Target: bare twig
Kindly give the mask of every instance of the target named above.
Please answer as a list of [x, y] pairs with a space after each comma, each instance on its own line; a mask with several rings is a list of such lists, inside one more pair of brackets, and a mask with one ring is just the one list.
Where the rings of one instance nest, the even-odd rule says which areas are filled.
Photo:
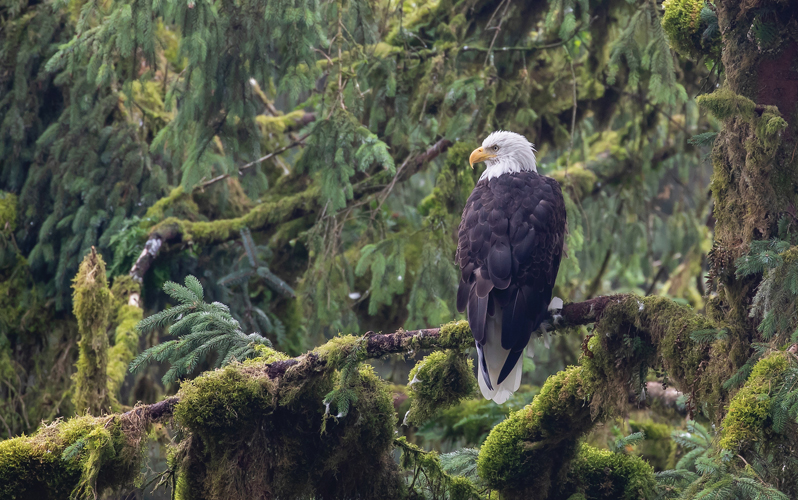
[[[508, 9], [511, 2], [510, 0], [502, 0], [502, 1], [492, 15], [488, 22], [486, 29], [490, 29], [489, 27], [494, 17], [499, 10], [504, 4], [504, 9], [500, 17], [499, 22], [495, 29], [494, 35], [492, 38], [483, 66], [487, 65], [489, 59], [491, 59], [492, 51], [494, 45], [500, 31], [501, 31], [501, 27]], [[493, 65], [492, 59], [490, 64]]]
[[[303, 135], [296, 140], [286, 146], [283, 147], [256, 160], [244, 165], [238, 169], [238, 174], [242, 176], [244, 171], [258, 164], [284, 152], [289, 149], [304, 144], [304, 140], [310, 135], [310, 132]], [[195, 189], [204, 189], [214, 184], [231, 176], [228, 172], [227, 174], [222, 174], [198, 185]]]

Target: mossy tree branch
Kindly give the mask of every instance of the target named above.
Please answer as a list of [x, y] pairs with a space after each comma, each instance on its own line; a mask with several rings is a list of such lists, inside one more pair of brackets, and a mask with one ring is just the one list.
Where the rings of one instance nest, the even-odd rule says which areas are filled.
[[[359, 337], [350, 335], [333, 339], [326, 344], [295, 358], [268, 360], [264, 363], [250, 368], [273, 380], [279, 380], [282, 385], [287, 386], [315, 374], [325, 373], [339, 368], [351, 351], [361, 345], [365, 348], [360, 349], [359, 360], [377, 359], [387, 355], [415, 352], [422, 349], [468, 349], [474, 344], [467, 321], [457, 321], [441, 327], [415, 330], [400, 330], [387, 334], [376, 334], [370, 331]], [[615, 307], [630, 300], [636, 300], [635, 295], [614, 295], [598, 297], [587, 301], [564, 305], [554, 327], [555, 331], [586, 325], [600, 321], [603, 312], [609, 307]], [[171, 415], [172, 408], [179, 398], [174, 397], [151, 405], [142, 405], [131, 411], [147, 414], [156, 420]], [[683, 308], [685, 312], [689, 314], [689, 309]]]
[[[207, 222], [193, 222], [171, 217], [156, 223], [151, 229], [143, 250], [128, 274], [137, 281], [141, 281], [153, 262], [159, 255], [164, 244], [189, 241], [197, 245], [209, 245], [221, 243], [237, 237], [240, 229], [246, 227], [253, 231], [269, 232], [277, 227], [319, 212], [325, 207], [319, 187], [314, 185], [298, 193], [284, 197], [275, 202], [264, 202], [254, 207], [244, 216]], [[453, 143], [444, 137], [422, 153], [408, 157], [397, 172], [395, 179], [388, 171], [382, 171], [369, 177], [353, 186], [353, 198], [349, 203], [357, 203], [366, 197], [376, 195], [392, 182], [401, 182], [408, 179], [417, 172], [426, 164], [445, 152]], [[163, 216], [164, 209], [185, 196], [185, 192], [180, 187], [151, 207], [144, 219], [153, 222]]]
[[[628, 405], [628, 388], [642, 385], [641, 375], [651, 366], [662, 365], [674, 385], [715, 410], [726, 401], [726, 394], [716, 392], [727, 373], [714, 361], [726, 347], [720, 340], [710, 345], [691, 339], [692, 332], [716, 327], [713, 323], [689, 308], [662, 297], [640, 297], [633, 295], [613, 295], [565, 305], [555, 323], [554, 330], [595, 323], [595, 335], [590, 338], [579, 365], [550, 377], [533, 403], [493, 429], [479, 455], [480, 476], [489, 487], [502, 490], [510, 498], [526, 494], [533, 489], [542, 493], [555, 487], [550, 479], [571, 468], [571, 461], [581, 456], [577, 441], [601, 417], [621, 413]], [[261, 420], [307, 418], [309, 423], [325, 421], [321, 398], [336, 385], [333, 374], [346, 365], [391, 354], [415, 352], [421, 349], [469, 349], [473, 342], [467, 322], [461, 320], [438, 328], [338, 337], [304, 355], [290, 359], [266, 347], [260, 358], [212, 372], [185, 384], [178, 395], [153, 405], [140, 406], [126, 413], [106, 417], [150, 423], [182, 414], [179, 420], [209, 449], [225, 450], [228, 445], [213, 440], [238, 442], [243, 428], [250, 425], [262, 426]], [[383, 396], [371, 396], [378, 386], [361, 368], [355, 389], [358, 395], [353, 408], [364, 418], [378, 418], [359, 408], [370, 401], [381, 408]], [[627, 497], [639, 487], [649, 488], [650, 469], [640, 469], [637, 474], [621, 475], [613, 488]], [[346, 417], [327, 424], [328, 430], [345, 439], [354, 420]], [[198, 442], [191, 441], [181, 453], [196, 462]], [[267, 424], [279, 432], [268, 439], [286, 432], [281, 422]], [[251, 411], [251, 405], [262, 405], [264, 413]], [[535, 475], [528, 472], [537, 467]]]

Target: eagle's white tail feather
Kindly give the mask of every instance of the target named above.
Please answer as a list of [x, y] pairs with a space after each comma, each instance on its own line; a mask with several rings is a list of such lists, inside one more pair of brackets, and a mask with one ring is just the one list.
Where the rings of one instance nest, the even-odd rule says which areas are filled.
[[[502, 316], [501, 311], [498, 307], [493, 317], [488, 315], [485, 336], [486, 343], [478, 349], [479, 359], [479, 375], [478, 380], [481, 391], [484, 397], [500, 404], [504, 403], [520, 386], [522, 373], [523, 357], [519, 357], [513, 369], [502, 383], [498, 385], [498, 377], [510, 351], [501, 348], [501, 322]], [[490, 389], [485, 381], [486, 375], [494, 389]], [[484, 370], [484, 365], [487, 365], [487, 375]]]

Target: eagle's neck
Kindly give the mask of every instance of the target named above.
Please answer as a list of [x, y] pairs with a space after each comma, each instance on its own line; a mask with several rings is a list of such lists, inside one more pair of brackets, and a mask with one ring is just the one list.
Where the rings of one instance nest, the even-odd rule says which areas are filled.
[[504, 155], [500, 158], [492, 159], [486, 162], [487, 168], [481, 175], [480, 180], [489, 180], [495, 177], [510, 173], [517, 173], [526, 171], [533, 172], [537, 172], [535, 156], [529, 152], [528, 154], [518, 154]]

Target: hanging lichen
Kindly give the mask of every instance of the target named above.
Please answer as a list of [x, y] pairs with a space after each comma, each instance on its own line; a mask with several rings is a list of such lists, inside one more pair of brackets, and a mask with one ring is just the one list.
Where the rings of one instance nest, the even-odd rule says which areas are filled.
[[89, 414], [96, 415], [109, 410], [112, 400], [108, 387], [107, 373], [109, 344], [107, 333], [112, 305], [112, 298], [107, 284], [104, 260], [93, 248], [91, 252], [85, 257], [73, 282], [73, 310], [78, 322], [80, 337], [78, 344], [79, 354], [74, 381], [73, 403], [79, 412], [87, 411]]
[[135, 326], [143, 319], [143, 310], [139, 305], [127, 303], [130, 295], [140, 293], [140, 284], [128, 276], [120, 276], [115, 279], [111, 289], [113, 298], [114, 314], [113, 322], [116, 326], [114, 333], [114, 342], [108, 353], [107, 375], [109, 395], [115, 410], [118, 410], [119, 405], [117, 400], [120, 388], [127, 374], [129, 364], [135, 357], [138, 351], [139, 333]]

